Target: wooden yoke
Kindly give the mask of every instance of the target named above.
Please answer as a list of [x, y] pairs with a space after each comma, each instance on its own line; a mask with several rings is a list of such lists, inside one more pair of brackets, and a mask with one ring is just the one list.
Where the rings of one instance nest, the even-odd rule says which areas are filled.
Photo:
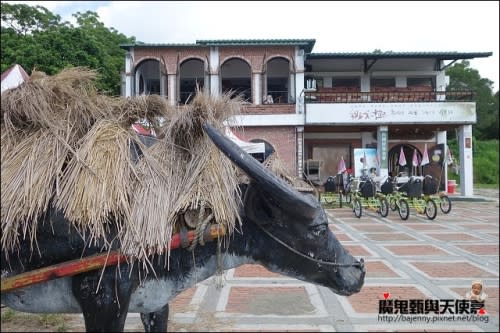
[[[116, 265], [122, 262], [127, 261], [128, 257], [116, 251], [110, 251], [110, 252], [98, 254], [41, 268], [3, 279], [1, 279], [1, 293], [8, 292], [16, 289], [43, 282], [67, 276], [71, 276], [90, 271], [99, 269], [106, 266]], [[226, 228], [221, 225], [211, 225], [209, 231], [209, 235], [211, 240], [215, 239], [226, 234]], [[178, 233], [172, 236], [170, 249], [178, 249], [181, 245], [181, 235]], [[190, 244], [196, 236], [195, 231], [188, 231], [187, 237]]]

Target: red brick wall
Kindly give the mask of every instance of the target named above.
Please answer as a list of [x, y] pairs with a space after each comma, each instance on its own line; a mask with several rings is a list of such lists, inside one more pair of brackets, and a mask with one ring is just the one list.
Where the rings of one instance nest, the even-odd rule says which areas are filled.
[[279, 56], [288, 59], [292, 64], [294, 57], [294, 47], [290, 46], [275, 47], [257, 46], [241, 46], [239, 47], [219, 47], [219, 64], [223, 64], [227, 60], [234, 57], [245, 59], [250, 64], [252, 73], [261, 73], [263, 69], [263, 64], [272, 58]]
[[[177, 74], [177, 66], [187, 59], [196, 58], [206, 62], [210, 55], [210, 47], [185, 47], [167, 48], [163, 47], [154, 48], [150, 47], [146, 48], [134, 47], [134, 68], [142, 61], [148, 59], [157, 59], [164, 67], [163, 69], [169, 74]], [[257, 46], [243, 46], [239, 47], [219, 47], [219, 66], [227, 60], [236, 57], [244, 59], [250, 64], [252, 73], [261, 73], [263, 69], [263, 64], [275, 57], [282, 57], [288, 59], [293, 69], [294, 55], [294, 47], [290, 46], [275, 47]]]
[[240, 131], [233, 129], [234, 133], [238, 135], [242, 140], [249, 141], [253, 139], [260, 139], [264, 140], [273, 146], [279, 157], [283, 165], [292, 176], [296, 176], [296, 138], [295, 127], [291, 126], [268, 126], [264, 127], [246, 127]]
[[134, 71], [136, 66], [142, 61], [146, 59], [157, 59], [162, 65], [164, 70], [169, 74], [177, 74], [177, 66], [181, 64], [183, 61], [194, 58], [199, 59], [205, 62], [209, 59], [210, 48], [206, 47], [189, 47], [167, 48], [144, 48], [136, 47], [134, 50]]
[[241, 113], [244, 114], [295, 114], [295, 104], [267, 104], [265, 105], [246, 105], [241, 107]]

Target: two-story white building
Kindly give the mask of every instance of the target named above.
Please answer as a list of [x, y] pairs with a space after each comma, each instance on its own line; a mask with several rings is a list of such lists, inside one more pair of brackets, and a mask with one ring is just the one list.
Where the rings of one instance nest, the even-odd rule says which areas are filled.
[[[491, 52], [395, 52], [351, 53], [312, 53], [315, 39], [280, 39], [275, 40], [199, 40], [192, 44], [145, 44], [121, 45], [126, 52], [122, 89], [122, 95], [158, 94], [167, 98], [171, 105], [188, 103], [198, 86], [215, 96], [230, 90], [242, 94], [247, 102], [235, 121], [240, 126], [237, 135], [248, 141], [265, 142], [267, 147], [276, 151], [290, 172], [300, 177], [308, 177], [320, 184], [330, 175], [335, 175], [340, 160], [344, 159], [347, 168], [357, 169], [360, 161], [358, 153], [375, 154], [378, 175], [395, 174], [403, 170], [411, 174], [430, 174], [441, 179], [441, 189], [446, 190], [447, 172], [445, 158], [447, 154], [447, 131], [454, 131], [458, 137], [460, 152], [459, 158], [461, 195], [473, 195], [472, 162], [472, 126], [476, 121], [474, 91], [447, 91], [448, 79], [444, 70], [457, 60], [492, 56]], [[426, 147], [430, 164], [419, 166]], [[418, 166], [412, 166], [413, 154], [417, 154]], [[401, 165], [401, 153], [408, 163]]]

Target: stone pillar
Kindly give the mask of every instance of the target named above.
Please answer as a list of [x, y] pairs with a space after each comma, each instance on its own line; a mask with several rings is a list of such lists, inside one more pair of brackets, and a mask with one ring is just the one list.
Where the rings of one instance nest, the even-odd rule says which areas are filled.
[[444, 70], [436, 75], [436, 91], [438, 92], [436, 95], [436, 99], [439, 101], [444, 101], [445, 99], [445, 93], [447, 84], [446, 81], [446, 76]]
[[459, 127], [459, 135], [458, 142], [460, 154], [460, 188], [462, 196], [473, 196], [473, 172], [472, 135], [472, 125], [463, 125]]
[[288, 97], [288, 103], [290, 103], [293, 101], [295, 101], [295, 93], [294, 95], [295, 89], [295, 84], [296, 86], [295, 79], [295, 74], [293, 73], [291, 73], [289, 78]]
[[168, 87], [167, 75], [165, 75], [161, 70], [160, 73], [160, 94], [162, 97], [166, 97], [168, 94], [167, 86]]
[[260, 73], [253, 73], [252, 76], [252, 87], [253, 93], [252, 91], [253, 99], [252, 97], [253, 103], [254, 105], [258, 105], [262, 104], [262, 74]]
[[304, 86], [304, 70], [305, 72], [304, 63], [304, 50], [297, 48], [295, 56], [295, 70], [296, 68], [295, 77], [295, 95], [296, 113], [303, 114], [305, 109]]
[[210, 92], [210, 75], [209, 70], [204, 76], [203, 92], [206, 94], [209, 94]]
[[173, 106], [177, 105], [177, 75], [175, 74], [168, 74], [168, 96], [169, 104]]
[[210, 65], [209, 69], [210, 81], [210, 94], [213, 96], [219, 96], [221, 91], [219, 75], [219, 55], [218, 48], [216, 47], [211, 47], [210, 50]]
[[[361, 92], [364, 93], [369, 93], [371, 88], [370, 85], [370, 75], [368, 74], [363, 74], [361, 77], [361, 83], [360, 81], [361, 87]], [[370, 98], [368, 94], [362, 94], [362, 100], [365, 101], [370, 101]]]
[[304, 74], [305, 73], [301, 72], [295, 74], [295, 83], [296, 81], [295, 95], [296, 113], [300, 114], [304, 114], [305, 106], [304, 85]]
[[388, 126], [377, 126], [377, 150], [378, 158], [380, 162], [378, 173], [379, 176], [388, 176], [388, 140], [389, 142], [388, 133]]
[[132, 97], [134, 94], [134, 75], [132, 71], [133, 65], [133, 56], [131, 52], [127, 52], [125, 59], [125, 97]]

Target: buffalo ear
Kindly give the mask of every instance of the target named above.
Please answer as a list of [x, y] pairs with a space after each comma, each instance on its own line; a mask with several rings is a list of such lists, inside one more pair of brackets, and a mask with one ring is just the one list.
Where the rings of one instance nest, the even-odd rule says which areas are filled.
[[273, 207], [270, 207], [269, 202], [258, 189], [252, 181], [246, 189], [243, 201], [244, 210], [246, 217], [255, 223], [261, 225], [270, 224], [273, 220]]

